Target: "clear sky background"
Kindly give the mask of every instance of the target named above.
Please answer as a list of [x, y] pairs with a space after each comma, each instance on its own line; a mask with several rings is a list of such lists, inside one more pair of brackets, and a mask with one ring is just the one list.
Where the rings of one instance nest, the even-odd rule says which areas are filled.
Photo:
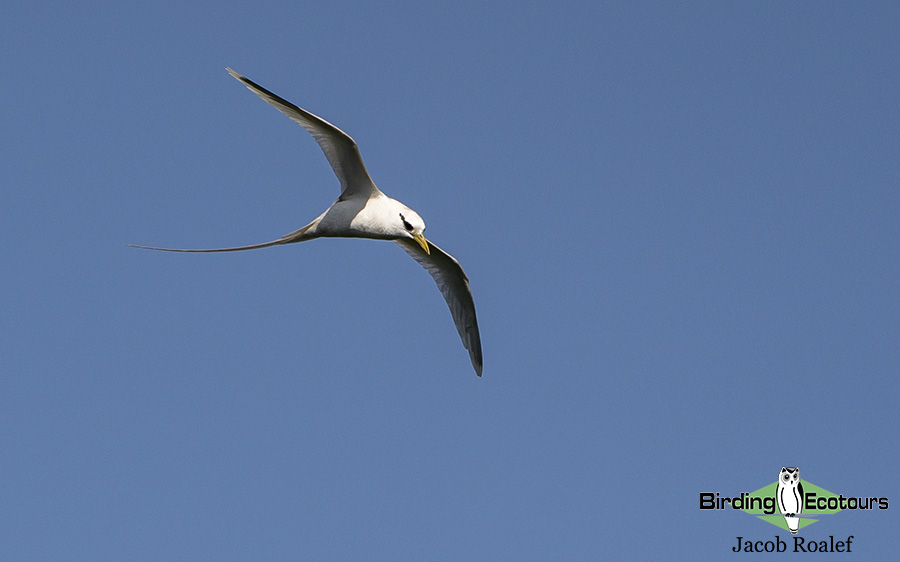
[[[809, 540], [855, 537], [853, 550], [869, 560], [893, 560], [898, 549], [900, 340], [900, 3], [795, 3], [339, 2], [34, 2], [7, 3], [0, 11], [0, 240], [0, 560], [474, 560], [723, 559], [740, 536], [761, 540], [788, 534], [743, 512], [699, 510], [699, 493], [748, 493], [775, 481], [781, 466], [800, 466], [803, 479], [844, 496], [888, 496], [890, 510], [833, 514], [801, 532]], [[125, 243], [186, 247], [242, 245], [274, 239], [307, 223], [338, 197], [338, 183], [311, 137], [226, 74], [226, 65], [339, 126], [355, 138], [377, 186], [422, 214], [429, 238], [459, 259], [471, 280], [484, 344], [484, 378], [476, 378], [437, 288], [425, 271], [391, 242], [326, 240], [236, 254], [165, 254], [126, 248]]]

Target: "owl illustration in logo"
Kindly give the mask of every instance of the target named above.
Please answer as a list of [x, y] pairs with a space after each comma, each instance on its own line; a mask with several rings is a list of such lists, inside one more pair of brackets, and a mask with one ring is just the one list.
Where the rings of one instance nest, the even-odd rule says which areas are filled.
[[779, 508], [784, 517], [791, 534], [797, 534], [799, 527], [799, 519], [797, 516], [802, 512], [804, 499], [803, 487], [800, 478], [799, 467], [782, 467], [779, 475], [776, 495]]

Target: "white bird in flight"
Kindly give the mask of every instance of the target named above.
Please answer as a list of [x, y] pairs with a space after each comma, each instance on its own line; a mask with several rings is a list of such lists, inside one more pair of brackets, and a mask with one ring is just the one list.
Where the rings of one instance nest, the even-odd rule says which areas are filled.
[[431, 274], [449, 307], [456, 327], [478, 376], [482, 375], [482, 351], [474, 304], [467, 277], [456, 259], [428, 241], [424, 237], [425, 223], [417, 213], [402, 203], [387, 196], [378, 189], [368, 174], [355, 141], [337, 127], [287, 101], [228, 68], [229, 73], [262, 99], [300, 125], [311, 134], [322, 150], [341, 184], [341, 195], [327, 210], [307, 225], [276, 240], [247, 246], [212, 249], [180, 249], [130, 245], [137, 248], [175, 252], [221, 252], [249, 250], [305, 241], [321, 237], [350, 237], [391, 240], [396, 243]]

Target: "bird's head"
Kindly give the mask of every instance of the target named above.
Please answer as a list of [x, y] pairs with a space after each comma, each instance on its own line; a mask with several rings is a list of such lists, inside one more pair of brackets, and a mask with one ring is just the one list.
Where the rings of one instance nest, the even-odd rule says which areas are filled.
[[401, 236], [415, 240], [425, 251], [428, 254], [430, 254], [430, 249], [427, 241], [424, 236], [425, 224], [423, 219], [414, 211], [405, 207], [402, 211], [398, 212], [398, 218], [402, 234]]

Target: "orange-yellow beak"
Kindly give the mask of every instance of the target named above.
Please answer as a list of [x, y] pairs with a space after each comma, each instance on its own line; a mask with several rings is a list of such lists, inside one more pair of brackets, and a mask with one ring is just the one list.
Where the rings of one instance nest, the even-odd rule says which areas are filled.
[[430, 250], [429, 245], [426, 239], [422, 233], [413, 233], [412, 235], [415, 241], [423, 248], [426, 253], [430, 255]]

